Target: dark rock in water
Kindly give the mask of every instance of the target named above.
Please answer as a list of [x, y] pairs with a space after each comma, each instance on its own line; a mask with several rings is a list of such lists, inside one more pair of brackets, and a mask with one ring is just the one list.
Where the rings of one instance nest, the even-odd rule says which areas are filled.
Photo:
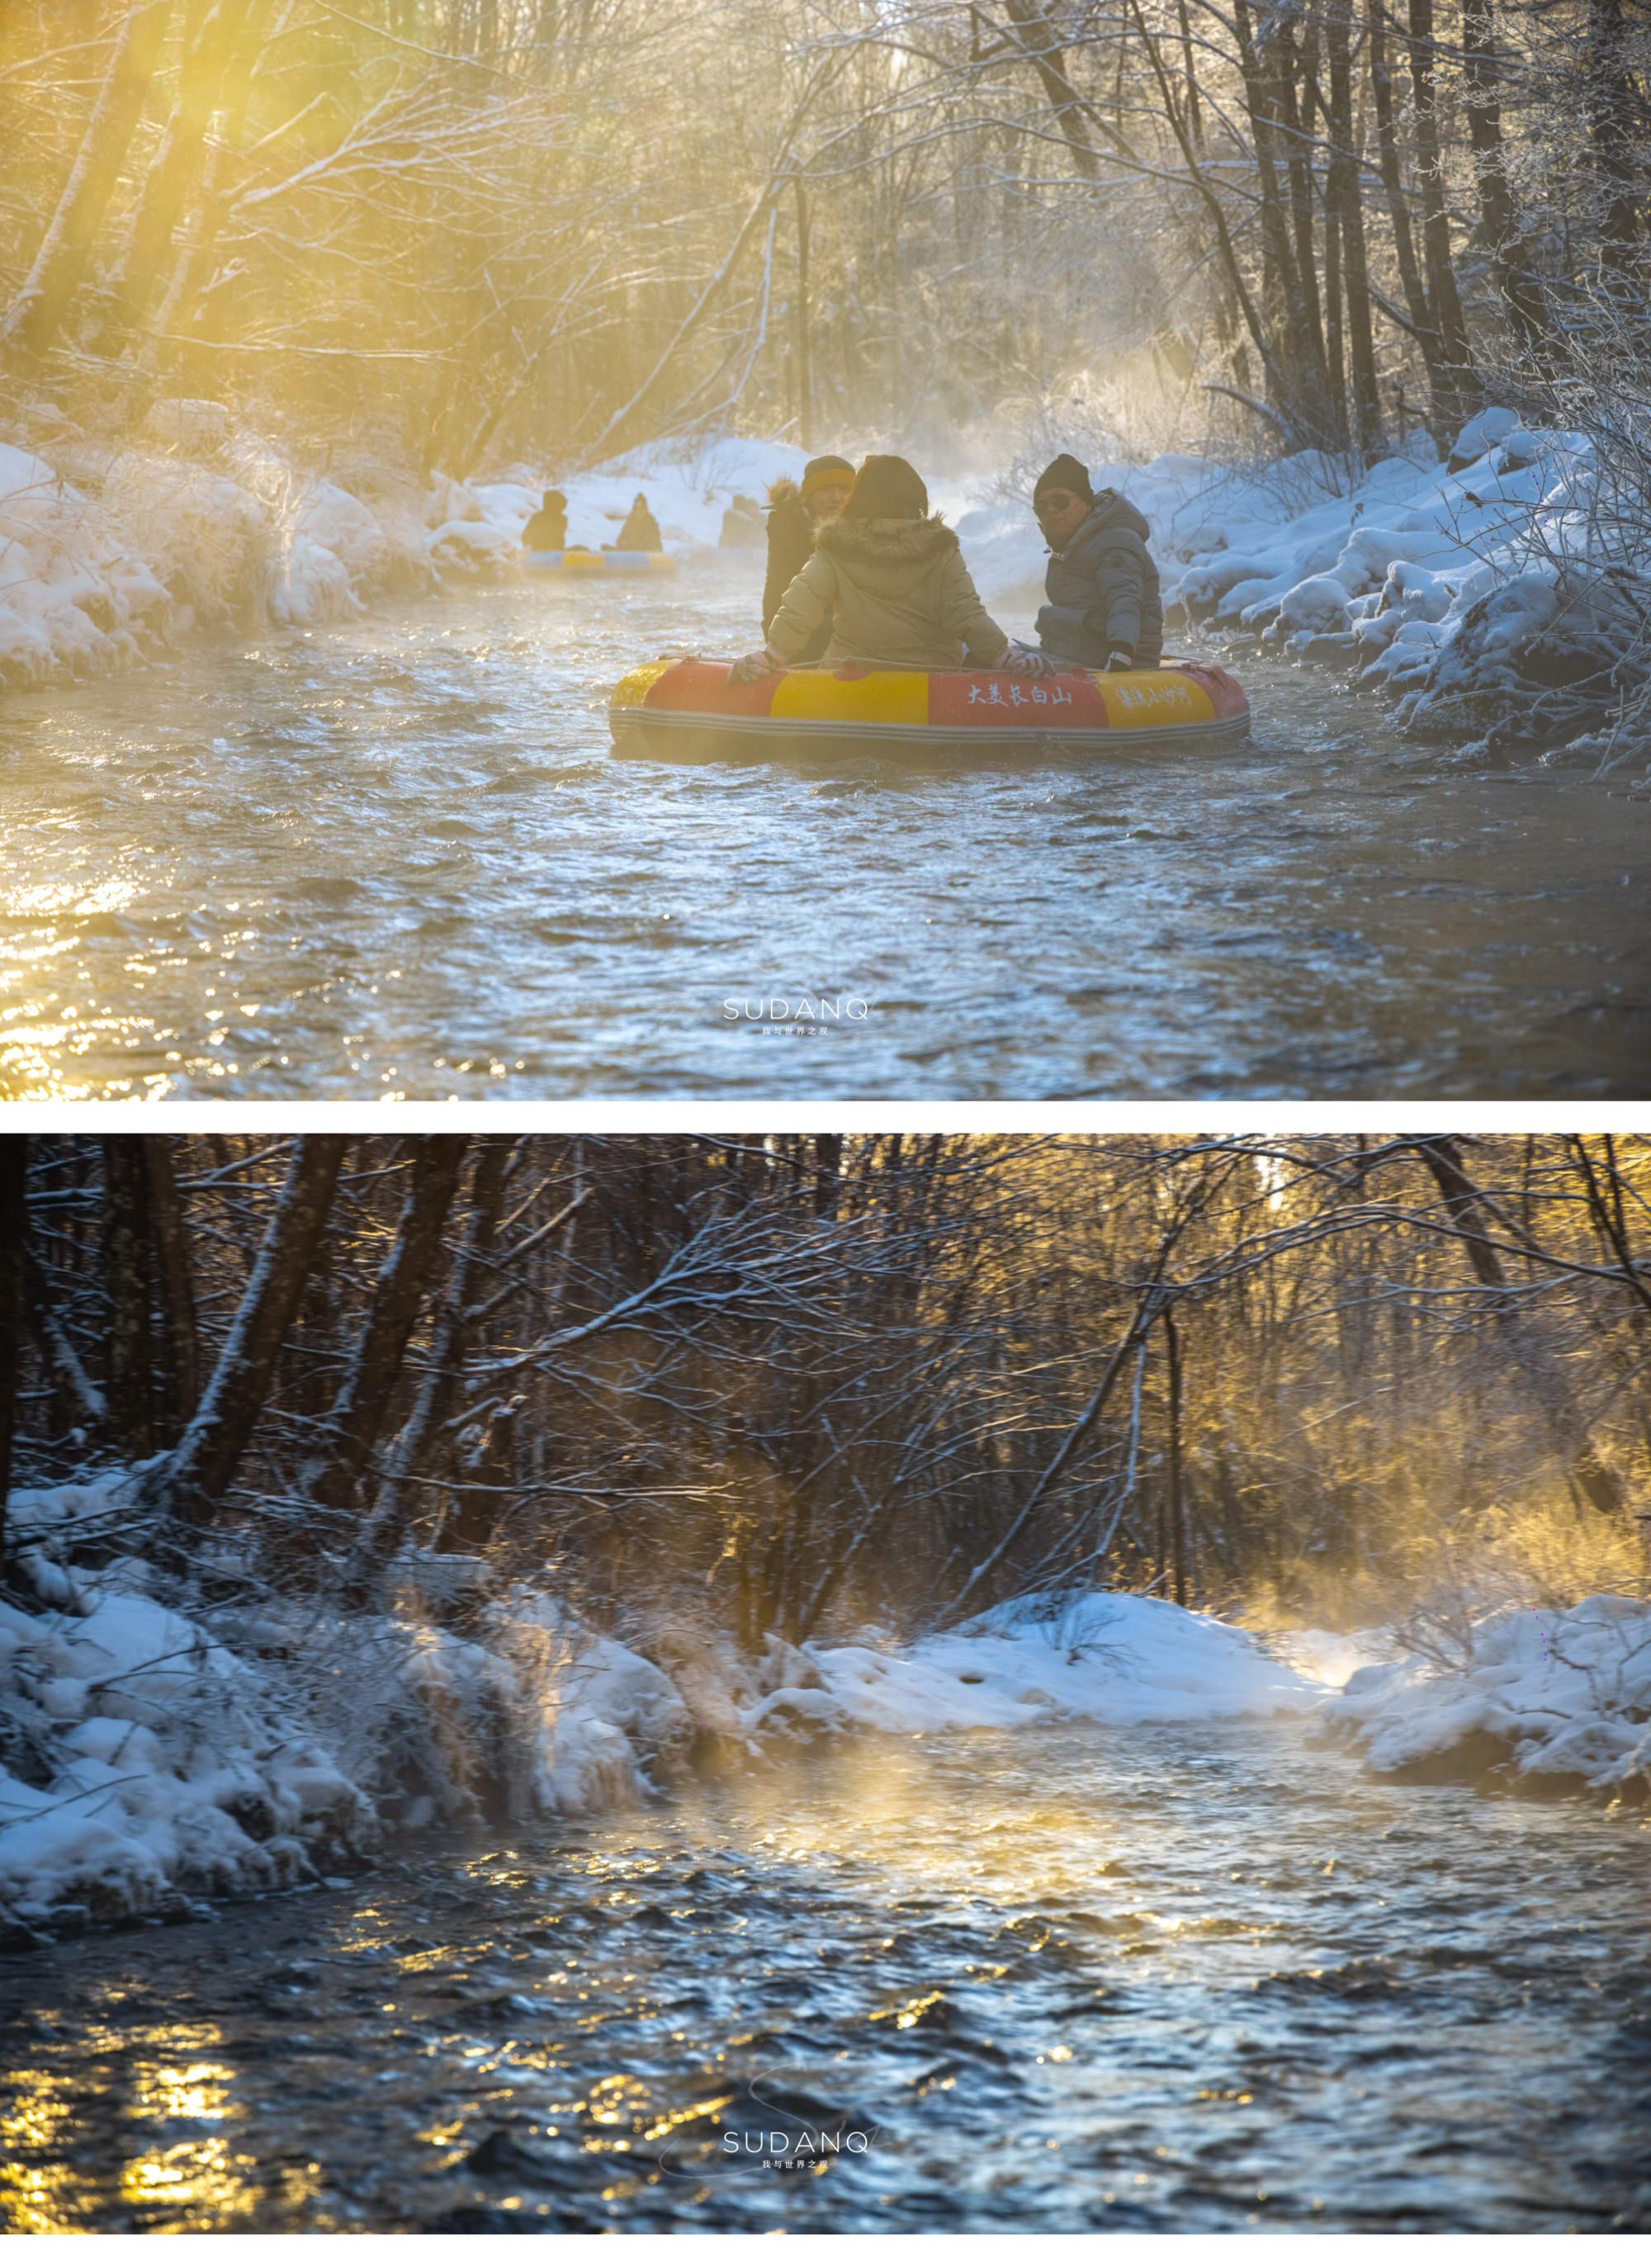
[[423, 2233], [456, 2235], [510, 2233], [545, 2235], [557, 2227], [546, 2216], [514, 2209], [467, 2205], [437, 2214], [422, 2224]]
[[1489, 1733], [1479, 1730], [1467, 1734], [1448, 1748], [1420, 1756], [1391, 1770], [1374, 1771], [1372, 1777], [1400, 1785], [1442, 1786], [1457, 1784], [1477, 1786], [1496, 1772], [1505, 1771], [1513, 1756], [1513, 1744]]
[[462, 2162], [467, 2170], [486, 2177], [531, 2183], [542, 2188], [558, 2186], [561, 2177], [556, 2167], [524, 2147], [503, 2130], [495, 2130], [473, 2148]]

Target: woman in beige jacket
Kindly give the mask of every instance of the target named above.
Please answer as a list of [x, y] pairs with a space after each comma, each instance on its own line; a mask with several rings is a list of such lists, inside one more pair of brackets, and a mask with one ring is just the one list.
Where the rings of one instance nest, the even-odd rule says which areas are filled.
[[825, 666], [847, 661], [914, 671], [958, 667], [965, 659], [975, 667], [1044, 675], [1054, 666], [1044, 656], [1012, 644], [985, 610], [961, 555], [957, 534], [930, 512], [925, 486], [913, 467], [896, 456], [870, 456], [856, 474], [852, 495], [839, 516], [819, 526], [813, 555], [789, 585], [769, 629], [767, 645], [734, 663], [730, 677], [745, 682], [788, 667], [829, 613], [835, 625], [823, 658]]

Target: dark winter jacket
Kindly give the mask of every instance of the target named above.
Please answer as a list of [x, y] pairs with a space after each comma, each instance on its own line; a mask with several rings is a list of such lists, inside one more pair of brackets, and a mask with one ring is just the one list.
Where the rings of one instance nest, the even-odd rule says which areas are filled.
[[[789, 586], [812, 556], [817, 524], [803, 502], [796, 482], [785, 477], [775, 481], [768, 490], [767, 523], [767, 562], [762, 604], [762, 627], [766, 637]], [[830, 616], [825, 618], [796, 658], [798, 666], [821, 660], [833, 631]]]
[[753, 500], [737, 495], [723, 514], [719, 538], [719, 548], [754, 548], [764, 541], [764, 531], [758, 513], [759, 509]]
[[962, 557], [957, 535], [937, 518], [871, 519], [846, 514], [818, 527], [811, 557], [790, 585], [767, 633], [770, 650], [793, 663], [828, 612], [833, 618], [833, 634], [823, 658], [827, 662], [854, 659], [916, 670], [958, 666], [965, 649], [973, 666], [990, 666], [1004, 653], [1009, 638], [985, 611]]
[[1158, 573], [1145, 544], [1150, 525], [1134, 506], [1109, 488], [1097, 496], [1089, 514], [1062, 550], [1052, 556], [1046, 572], [1047, 601], [1036, 618], [1042, 650], [1080, 666], [1104, 669], [1112, 651], [1128, 648], [1138, 668], [1156, 668], [1162, 658], [1163, 620]]
[[524, 549], [529, 552], [549, 552], [561, 550], [566, 546], [567, 516], [565, 510], [542, 507], [534, 512], [524, 526], [521, 540]]
[[613, 548], [620, 550], [659, 553], [664, 548], [657, 520], [645, 507], [634, 506], [623, 525]]

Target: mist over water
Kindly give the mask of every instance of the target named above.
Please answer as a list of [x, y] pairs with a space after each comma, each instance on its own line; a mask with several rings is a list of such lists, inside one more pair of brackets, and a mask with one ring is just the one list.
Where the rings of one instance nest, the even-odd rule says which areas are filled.
[[[1315, 672], [1245, 663], [1256, 730], [1237, 749], [1006, 759], [826, 755], [687, 766], [614, 755], [605, 715], [610, 685], [634, 661], [671, 651], [741, 652], [753, 637], [758, 564], [747, 557], [633, 589], [508, 585], [434, 599], [343, 627], [191, 649], [142, 674], [7, 697], [0, 727], [5, 796], [0, 1095], [302, 1099], [844, 1094], [986, 1100], [1086, 1095], [1622, 1096], [1643, 1094], [1651, 990], [1651, 804], [1581, 774], [1497, 769], [1399, 739], [1381, 707]], [[747, 1012], [801, 998], [869, 1004], [811, 1038], [757, 1027]]]
[[[1464, 1788], [1383, 1786], [1292, 1728], [1244, 1725], [1121, 1733], [1075, 1725], [813, 1751], [654, 1810], [489, 1845], [407, 1845], [357, 1884], [224, 1908], [217, 1918], [0, 1960], [0, 1998], [17, 2049], [5, 2096], [4, 2213], [14, 2230], [643, 2229], [1386, 2229], [1514, 2232], [1647, 2226], [1644, 1904], [1651, 1844], [1633, 1821], [1574, 1801], [1486, 1800]], [[724, 2135], [850, 2135], [819, 2174], [774, 2172]]]

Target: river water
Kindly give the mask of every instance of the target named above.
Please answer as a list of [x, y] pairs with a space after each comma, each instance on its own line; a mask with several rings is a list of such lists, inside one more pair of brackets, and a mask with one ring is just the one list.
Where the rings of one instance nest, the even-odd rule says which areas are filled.
[[[1257, 729], [1238, 749], [997, 761], [859, 755], [686, 765], [614, 756], [605, 717], [607, 688], [633, 661], [671, 651], [738, 652], [752, 639], [759, 565], [737, 555], [663, 585], [562, 587], [528, 581], [436, 598], [334, 629], [195, 646], [163, 666], [78, 687], [5, 696], [0, 709], [0, 1097], [296, 1099], [856, 1094], [864, 1098], [1643, 1096], [1651, 1019], [1651, 801], [1582, 774], [1487, 765], [1400, 740], [1383, 708], [1317, 672], [1244, 664]], [[814, 1036], [752, 1022], [761, 1004], [809, 994], [839, 1011]]]
[[1651, 2228], [1651, 1840], [1641, 1815], [1372, 1782], [1344, 1752], [1264, 1724], [1123, 1734], [1070, 1724], [1029, 1732], [866, 1742], [796, 1757], [635, 1815], [489, 1846], [427, 1841], [349, 1882], [222, 1908], [217, 1916], [0, 1959], [0, 1998], [11, 2046], [0, 2204], [11, 2230], [1199, 2230], [1613, 2231]]

